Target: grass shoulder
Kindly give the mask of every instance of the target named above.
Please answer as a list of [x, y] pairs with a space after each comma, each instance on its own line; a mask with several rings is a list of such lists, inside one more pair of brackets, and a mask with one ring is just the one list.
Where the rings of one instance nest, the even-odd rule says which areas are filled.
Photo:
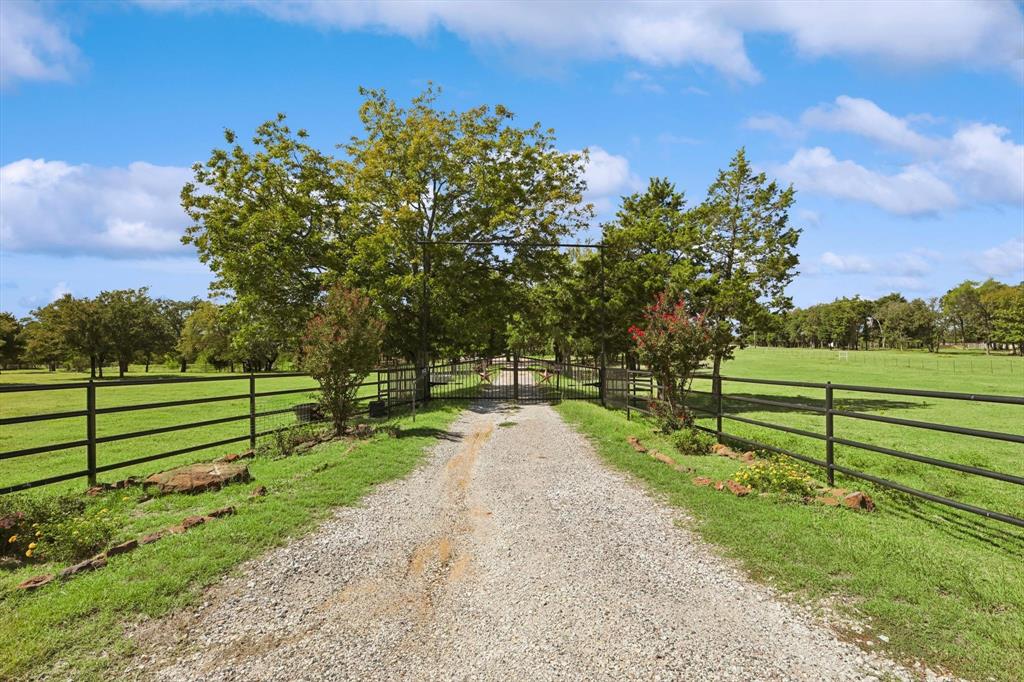
[[[120, 531], [117, 540], [128, 539], [182, 522], [183, 517], [202, 514], [227, 506], [235, 506], [236, 513], [109, 559], [107, 567], [53, 583], [31, 593], [13, 589], [17, 583], [34, 574], [59, 571], [64, 564], [34, 565], [0, 571], [0, 679], [29, 678], [48, 671], [78, 679], [104, 679], [104, 672], [131, 653], [131, 645], [124, 635], [124, 625], [140, 617], [159, 617], [195, 602], [206, 588], [242, 562], [301, 535], [328, 516], [334, 507], [354, 504], [375, 485], [408, 474], [462, 409], [459, 403], [443, 403], [418, 411], [414, 424], [409, 416], [397, 419], [399, 437], [380, 434], [364, 441], [334, 441], [289, 457], [260, 456], [250, 462], [253, 483], [231, 485], [215, 492], [192, 495], [164, 495], [148, 499], [136, 488], [110, 491], [87, 502], [107, 509]], [[249, 497], [257, 484], [268, 488], [265, 496]]]
[[[1015, 680], [1024, 678], [1024, 578], [1019, 568], [1024, 560], [1024, 537], [1018, 532], [880, 490], [870, 490], [879, 507], [872, 513], [804, 504], [796, 497], [738, 497], [691, 483], [697, 474], [716, 479], [731, 478], [743, 465], [726, 457], [678, 455], [667, 438], [655, 435], [649, 425], [585, 402], [566, 402], [556, 407], [562, 416], [590, 439], [601, 457], [612, 466], [632, 474], [674, 506], [685, 508], [694, 519], [694, 529], [728, 556], [739, 561], [749, 573], [812, 605], [824, 603], [867, 628], [858, 633], [854, 628], [841, 633], [863, 646], [886, 650], [893, 657], [909, 662], [917, 660], [971, 679]], [[627, 440], [631, 435], [666, 453], [693, 473], [676, 470], [653, 458], [638, 455]]]

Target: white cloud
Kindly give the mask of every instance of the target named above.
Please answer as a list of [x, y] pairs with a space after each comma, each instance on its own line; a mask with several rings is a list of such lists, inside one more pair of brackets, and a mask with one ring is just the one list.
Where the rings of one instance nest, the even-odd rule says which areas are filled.
[[189, 250], [178, 241], [188, 221], [179, 204], [180, 188], [191, 176], [189, 169], [136, 162], [126, 167], [107, 168], [38, 159], [23, 159], [0, 167], [0, 237], [5, 251], [81, 254], [89, 253], [117, 257], [185, 254]]
[[1013, 282], [1024, 281], [1024, 236], [1020, 236], [1011, 239], [999, 245], [969, 257], [969, 262], [979, 271], [987, 276], [1008, 278]]
[[869, 100], [842, 95], [837, 97], [834, 104], [822, 105], [806, 110], [801, 117], [801, 123], [807, 127], [854, 133], [887, 145], [921, 154], [928, 154], [936, 151], [939, 143], [912, 130], [907, 120], [896, 117], [880, 108], [877, 104]]
[[849, 0], [815, 4], [782, 0], [771, 2], [547, 2], [506, 1], [485, 3], [452, 1], [334, 3], [310, 0], [275, 3], [258, 0], [242, 0], [211, 5], [207, 3], [142, 3], [155, 9], [179, 8], [246, 7], [278, 20], [340, 30], [376, 30], [421, 39], [442, 28], [477, 46], [507, 47], [583, 59], [626, 57], [653, 66], [706, 65], [738, 81], [755, 82], [762, 78], [746, 52], [745, 39], [748, 35], [769, 34], [788, 36], [800, 54], [810, 58], [826, 56], [866, 57], [883, 63], [915, 66], [942, 64], [992, 67], [1021, 72], [1019, 37], [1024, 22], [1019, 9], [1011, 1], [980, 3], [967, 0], [895, 1], [875, 4], [866, 12], [862, 3]]
[[843, 273], [864, 273], [872, 271], [874, 267], [871, 261], [861, 256], [855, 255], [850, 255], [842, 256], [827, 250], [820, 258], [821, 265], [835, 271]]
[[1008, 130], [999, 126], [973, 123], [960, 128], [953, 136], [949, 144], [949, 152], [945, 162], [963, 181], [974, 196], [983, 199], [1020, 204], [1024, 201], [1024, 146], [1007, 139]]
[[63, 28], [46, 16], [37, 3], [12, 0], [4, 0], [0, 5], [0, 85], [6, 86], [21, 80], [65, 80], [69, 78], [71, 69], [78, 57], [78, 51]]
[[829, 149], [822, 147], [798, 149], [790, 161], [783, 165], [774, 167], [773, 172], [782, 179], [792, 182], [798, 189], [873, 204], [889, 212], [902, 215], [930, 214], [955, 207], [958, 203], [957, 197], [949, 185], [925, 168], [917, 165], [907, 165], [899, 173], [888, 175], [870, 170], [852, 161], [836, 159]]
[[798, 220], [805, 225], [812, 227], [818, 227], [821, 223], [822, 217], [820, 213], [816, 211], [808, 209], [800, 209], [797, 213]]
[[631, 171], [628, 159], [623, 156], [610, 154], [601, 147], [593, 146], [588, 148], [589, 159], [584, 175], [587, 185], [585, 200], [593, 203], [599, 215], [609, 212], [617, 202], [620, 196], [637, 191], [643, 186], [642, 180]]
[[[836, 98], [835, 102], [810, 108], [800, 116], [800, 127], [782, 117], [770, 114], [747, 119], [745, 127], [771, 132], [783, 138], [796, 139], [806, 135], [809, 129], [820, 129], [851, 133], [912, 154], [914, 161], [906, 169], [914, 169], [920, 177], [928, 176], [949, 186], [957, 185], [958, 194], [975, 201], [1005, 203], [1019, 206], [1024, 200], [1024, 146], [1009, 139], [1009, 130], [996, 125], [973, 122], [961, 125], [950, 137], [930, 136], [914, 130], [912, 123], [933, 121], [933, 117], [923, 114], [910, 115], [900, 118], [884, 110], [872, 101], [843, 95]], [[818, 183], [816, 189], [831, 194], [853, 198], [847, 193], [825, 191], [824, 183]], [[865, 197], [870, 203], [893, 205], [881, 197], [873, 201]], [[898, 213], [929, 212], [918, 210], [894, 210]], [[950, 205], [940, 202], [936, 210]]]

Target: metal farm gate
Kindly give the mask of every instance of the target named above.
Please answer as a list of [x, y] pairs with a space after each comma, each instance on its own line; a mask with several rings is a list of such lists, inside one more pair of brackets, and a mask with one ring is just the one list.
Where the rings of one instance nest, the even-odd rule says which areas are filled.
[[602, 371], [599, 365], [591, 365], [513, 354], [489, 358], [465, 359], [431, 364], [427, 373], [429, 384], [424, 393], [431, 399], [468, 399], [519, 402], [556, 402], [569, 399], [600, 401], [602, 397], [601, 384]]

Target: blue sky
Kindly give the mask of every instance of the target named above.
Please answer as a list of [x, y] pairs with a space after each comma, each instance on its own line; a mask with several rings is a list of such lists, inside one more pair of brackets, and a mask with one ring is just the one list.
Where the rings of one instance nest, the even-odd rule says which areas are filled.
[[282, 111], [326, 150], [357, 131], [358, 86], [383, 87], [401, 102], [418, 93], [429, 79], [444, 87], [444, 104], [453, 108], [502, 102], [525, 124], [538, 120], [555, 129], [562, 149], [591, 148], [590, 196], [603, 219], [610, 216], [621, 195], [641, 188], [650, 176], [668, 176], [695, 202], [741, 144], [758, 167], [799, 190], [792, 221], [802, 227], [800, 275], [790, 291], [799, 306], [854, 293], [873, 298], [896, 289], [913, 296], [934, 296], [965, 278], [1024, 280], [1024, 19], [1017, 3], [792, 4], [458, 3], [46, 3], [6, 1], [0, 8], [0, 306], [21, 315], [63, 293], [93, 295], [104, 289], [149, 285], [156, 296], [204, 296], [211, 275], [177, 239], [187, 223], [176, 198], [193, 162], [205, 159], [227, 126], [247, 137], [256, 125]]

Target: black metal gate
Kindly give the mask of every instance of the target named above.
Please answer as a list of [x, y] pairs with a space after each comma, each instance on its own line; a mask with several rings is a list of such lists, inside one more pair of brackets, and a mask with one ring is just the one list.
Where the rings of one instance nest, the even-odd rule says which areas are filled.
[[431, 364], [428, 371], [429, 385], [425, 393], [431, 399], [472, 399], [517, 402], [556, 402], [569, 399], [601, 401], [602, 374], [600, 366], [567, 362], [560, 362], [550, 359], [510, 354], [488, 358], [466, 359]]

